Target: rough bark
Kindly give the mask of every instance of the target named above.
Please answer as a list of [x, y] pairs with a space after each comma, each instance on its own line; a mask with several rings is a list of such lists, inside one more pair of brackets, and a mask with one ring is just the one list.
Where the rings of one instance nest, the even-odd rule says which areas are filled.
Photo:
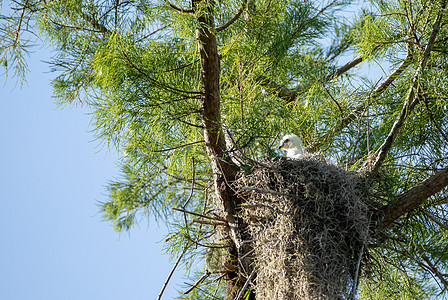
[[448, 185], [448, 165], [438, 171], [409, 190], [398, 196], [397, 200], [385, 206], [382, 210], [384, 216], [380, 225], [380, 229], [384, 229], [388, 227], [396, 220], [400, 217], [410, 212], [422, 204], [427, 199], [431, 196], [439, 192]]
[[[249, 275], [250, 271], [249, 268], [250, 262], [246, 254], [250, 251], [244, 237], [245, 231], [245, 225], [241, 219], [237, 217], [237, 211], [241, 202], [232, 189], [230, 185], [233, 181], [236, 175], [238, 168], [231, 160], [226, 151], [226, 144], [221, 122], [219, 79], [220, 69], [216, 38], [213, 31], [214, 23], [212, 1], [205, 1], [197, 0], [193, 2], [193, 10], [202, 12], [196, 16], [199, 23], [199, 27], [196, 32], [201, 64], [201, 80], [202, 120], [204, 128], [204, 138], [208, 155], [210, 160], [214, 178], [214, 184], [216, 199], [222, 207], [224, 211], [224, 216], [228, 223], [231, 238], [235, 248], [235, 254], [238, 259], [238, 273], [229, 275], [235, 277], [238, 275], [245, 274]], [[234, 286], [228, 297], [232, 297], [237, 290]], [[230, 278], [234, 283], [238, 282], [237, 278]], [[209, 7], [201, 7], [198, 9], [200, 5], [209, 5]]]

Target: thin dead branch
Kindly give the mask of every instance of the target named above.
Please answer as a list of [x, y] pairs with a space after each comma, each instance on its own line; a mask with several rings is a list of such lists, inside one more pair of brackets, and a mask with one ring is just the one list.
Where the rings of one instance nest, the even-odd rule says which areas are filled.
[[188, 211], [184, 209], [174, 208], [175, 207], [171, 208], [176, 211], [177, 211], [189, 214], [200, 217], [216, 221], [214, 220], [225, 222], [225, 219], [221, 217], [215, 216], [217, 217], [212, 217], [208, 216], [193, 212], [189, 211]]
[[342, 118], [344, 115], [341, 105], [337, 102], [328, 90], [326, 86], [324, 84], [323, 86], [326, 92], [329, 96], [331, 100], [335, 103], [339, 110]]
[[160, 300], [170, 280], [181, 260], [183, 256], [186, 252], [188, 248], [188, 245], [187, 245], [179, 256], [176, 262], [170, 272], [159, 294], [157, 298], [157, 300]]
[[432, 272], [440, 281], [443, 285], [445, 290], [448, 290], [448, 282], [445, 278], [444, 274], [441, 273], [437, 267], [433, 264], [428, 256], [422, 253], [421, 254], [422, 259], [426, 262], [426, 263], [429, 268]]
[[173, 150], [196, 144], [202, 143], [206, 142], [203, 140], [199, 140], [201, 141], [197, 141], [185, 144], [170, 148], [158, 150], [152, 150], [151, 152], [157, 153], [170, 151]]
[[377, 97], [378, 94], [380, 94], [390, 86], [396, 78], [400, 76], [412, 62], [412, 57], [408, 54], [401, 63], [385, 80], [381, 82], [377, 88], [373, 91], [371, 97]]
[[252, 279], [255, 274], [255, 268], [253, 268], [252, 272], [246, 280], [246, 281], [236, 297], [235, 296], [235, 300], [239, 300], [242, 299], [243, 296], [245, 291], [246, 291], [248, 285]]
[[194, 219], [193, 222], [205, 225], [220, 226], [227, 226], [227, 223], [223, 222], [215, 221], [211, 222], [213, 221], [207, 221], [198, 219]]
[[190, 194], [188, 198], [182, 207], [184, 209], [185, 209], [192, 197], [194, 192], [195, 182], [195, 175], [196, 171], [195, 166], [195, 161], [193, 156], [192, 161], [192, 178], [191, 189]]
[[111, 33], [109, 29], [107, 29], [104, 25], [100, 23], [94, 18], [85, 13], [81, 12], [81, 15], [83, 19], [90, 23], [95, 30], [100, 32], [102, 33], [109, 34]]
[[191, 287], [186, 291], [185, 290], [184, 294], [188, 294], [194, 289], [200, 285], [207, 277], [209, 277], [211, 273], [207, 270]]

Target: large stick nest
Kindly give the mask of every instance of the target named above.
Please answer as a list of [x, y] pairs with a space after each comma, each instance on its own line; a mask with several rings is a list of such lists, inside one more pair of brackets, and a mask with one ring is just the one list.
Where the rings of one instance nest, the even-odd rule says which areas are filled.
[[351, 299], [356, 290], [362, 255], [365, 251], [369, 236], [369, 198], [366, 180], [355, 173], [348, 172], [312, 156], [308, 156], [298, 160], [282, 160], [265, 162], [263, 166], [254, 167], [251, 174], [241, 174], [236, 183], [236, 188], [245, 200], [242, 211], [252, 237], [257, 278], [255, 287], [257, 299]]

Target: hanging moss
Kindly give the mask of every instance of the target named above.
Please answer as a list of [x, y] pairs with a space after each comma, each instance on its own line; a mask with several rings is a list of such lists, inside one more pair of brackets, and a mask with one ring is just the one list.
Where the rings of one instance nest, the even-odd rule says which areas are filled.
[[366, 244], [369, 239], [369, 228], [370, 218], [368, 185], [365, 179], [354, 173], [348, 172], [325, 162], [314, 156], [308, 156], [300, 160], [282, 160], [264, 163], [260, 166], [255, 167], [252, 174], [241, 174], [236, 183], [236, 187], [240, 194], [246, 201], [243, 205], [243, 213], [249, 224], [249, 229], [252, 236], [257, 277], [255, 287], [257, 299], [350, 299], [356, 289], [362, 258], [367, 249]]

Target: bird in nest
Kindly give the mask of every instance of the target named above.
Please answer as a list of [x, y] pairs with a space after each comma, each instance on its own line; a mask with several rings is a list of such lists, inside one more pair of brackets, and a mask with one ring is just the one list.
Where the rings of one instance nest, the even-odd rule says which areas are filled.
[[294, 134], [288, 134], [283, 137], [280, 143], [279, 149], [283, 149], [287, 151], [287, 157], [291, 159], [300, 159], [305, 153], [301, 139], [296, 135]]

